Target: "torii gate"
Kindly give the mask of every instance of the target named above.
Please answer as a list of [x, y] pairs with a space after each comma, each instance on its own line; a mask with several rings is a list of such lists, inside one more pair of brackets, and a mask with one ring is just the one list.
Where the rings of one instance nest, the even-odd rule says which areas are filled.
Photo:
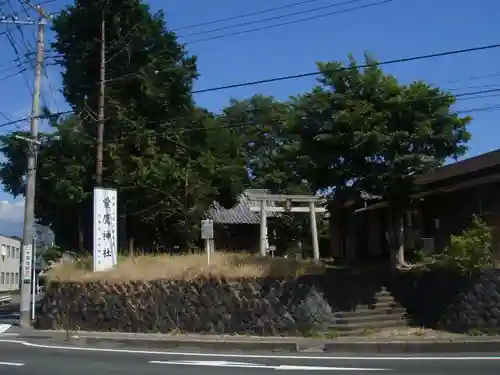
[[[262, 194], [252, 194], [250, 199], [259, 202], [259, 207], [250, 207], [251, 212], [260, 212], [260, 256], [266, 256], [267, 244], [267, 212], [285, 212], [310, 213], [310, 221], [312, 237], [313, 251], [313, 256], [315, 260], [319, 260], [319, 248], [316, 213], [325, 213], [326, 209], [323, 207], [316, 207], [316, 204], [320, 203], [324, 200], [315, 196], [305, 195], [284, 195]], [[284, 207], [268, 206], [266, 203], [270, 201], [275, 202], [284, 202]], [[308, 207], [299, 206], [292, 207], [293, 202], [298, 203], [308, 203]]]

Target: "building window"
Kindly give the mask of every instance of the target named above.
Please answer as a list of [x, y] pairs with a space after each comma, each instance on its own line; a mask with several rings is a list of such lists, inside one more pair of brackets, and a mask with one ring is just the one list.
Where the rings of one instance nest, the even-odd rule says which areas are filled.
[[11, 276], [11, 284], [14, 284], [14, 274], [12, 271]]
[[6, 254], [7, 252], [7, 257], [11, 257], [11, 246], [7, 245], [7, 249]]
[[19, 273], [16, 273], [15, 276], [15, 283], [18, 284], [19, 284]]
[[3, 272], [1, 272], [0, 281], [1, 284], [5, 284], [5, 273]]
[[10, 275], [7, 271], [6, 276], [6, 284], [9, 285], [10, 283]]

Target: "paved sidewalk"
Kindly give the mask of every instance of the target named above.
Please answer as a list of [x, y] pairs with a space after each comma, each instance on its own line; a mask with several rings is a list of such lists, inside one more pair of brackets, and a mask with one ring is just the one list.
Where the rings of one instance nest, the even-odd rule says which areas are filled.
[[27, 340], [39, 339], [50, 340], [80, 345], [91, 346], [160, 349], [192, 349], [238, 351], [308, 352], [347, 353], [500, 353], [500, 336], [480, 336], [476, 337], [457, 335], [448, 338], [440, 337], [431, 338], [419, 336], [399, 337], [388, 337], [382, 338], [376, 335], [371, 336], [345, 337], [330, 339], [295, 337], [266, 337], [227, 335], [209, 335], [187, 334], [183, 335], [101, 332], [77, 332], [34, 330], [19, 330], [19, 338]]

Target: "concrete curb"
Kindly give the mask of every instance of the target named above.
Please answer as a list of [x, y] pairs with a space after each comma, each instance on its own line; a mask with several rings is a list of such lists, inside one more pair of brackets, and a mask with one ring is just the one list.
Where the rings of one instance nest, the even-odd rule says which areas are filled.
[[243, 341], [215, 340], [211, 341], [207, 340], [158, 340], [136, 339], [100, 337], [80, 337], [76, 342], [83, 342], [88, 345], [111, 344], [118, 344], [126, 347], [133, 348], [162, 349], [196, 349], [220, 351], [261, 351], [284, 352], [298, 352], [302, 350], [297, 342], [286, 342], [254, 341]]
[[360, 353], [485, 353], [500, 352], [500, 340], [482, 340], [460, 341], [419, 341], [397, 342], [330, 342], [325, 344], [324, 353], [337, 353], [341, 352]]
[[322, 352], [330, 354], [341, 353], [378, 353], [382, 354], [425, 353], [433, 354], [442, 353], [500, 353], [500, 338], [494, 337], [481, 339], [436, 341], [387, 341], [383, 342], [357, 341], [333, 341], [302, 339], [283, 339], [235, 338], [227, 337], [223, 338], [153, 337], [155, 338], [113, 335], [79, 332], [68, 333], [60, 331], [42, 331], [31, 330], [20, 333], [19, 339], [34, 339], [55, 340], [59, 342], [70, 342], [76, 345], [101, 346], [111, 345], [133, 349], [197, 349], [229, 352], [234, 351], [295, 352]]

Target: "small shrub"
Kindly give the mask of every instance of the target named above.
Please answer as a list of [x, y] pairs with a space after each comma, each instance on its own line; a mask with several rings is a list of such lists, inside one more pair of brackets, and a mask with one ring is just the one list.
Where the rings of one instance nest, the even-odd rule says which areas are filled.
[[461, 273], [473, 274], [481, 271], [493, 265], [493, 259], [491, 251], [492, 236], [491, 231], [485, 222], [475, 215], [471, 225], [459, 235], [455, 236], [451, 236], [448, 246], [444, 249], [443, 253], [436, 256], [436, 264]]
[[63, 253], [62, 249], [57, 246], [52, 246], [44, 251], [42, 254], [43, 259], [46, 264], [50, 264], [54, 262], [56, 262], [61, 258]]

